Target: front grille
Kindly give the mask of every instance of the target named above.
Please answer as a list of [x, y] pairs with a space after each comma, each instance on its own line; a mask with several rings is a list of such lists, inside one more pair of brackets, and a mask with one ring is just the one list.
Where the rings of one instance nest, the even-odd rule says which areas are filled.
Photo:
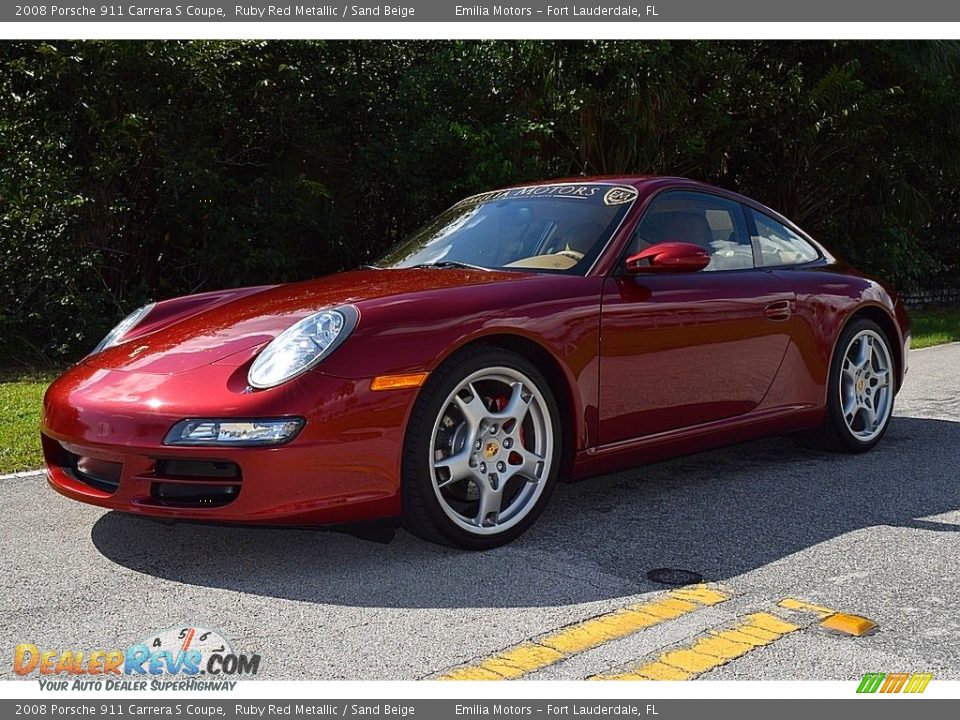
[[151, 498], [155, 504], [171, 507], [216, 507], [225, 505], [236, 499], [240, 492], [242, 479], [240, 467], [234, 462], [184, 459], [158, 459], [155, 464], [154, 477], [151, 487]]
[[111, 493], [115, 492], [119, 486], [123, 467], [122, 463], [102, 460], [86, 456], [77, 455], [68, 451], [64, 450], [67, 464], [65, 469], [78, 480], [97, 489]]
[[156, 461], [155, 473], [157, 477], [170, 478], [195, 478], [199, 479], [208, 478], [240, 478], [240, 467], [234, 463], [225, 461], [213, 461], [170, 459], [161, 459]]
[[151, 497], [156, 503], [173, 507], [216, 507], [225, 505], [233, 501], [239, 493], [239, 485], [211, 485], [199, 483], [176, 483], [154, 482], [151, 487]]

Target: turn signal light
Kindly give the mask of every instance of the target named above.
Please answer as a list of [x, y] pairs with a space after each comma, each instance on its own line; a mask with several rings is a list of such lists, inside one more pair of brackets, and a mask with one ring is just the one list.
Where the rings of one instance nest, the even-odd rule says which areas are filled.
[[409, 374], [387, 375], [375, 377], [371, 382], [371, 390], [376, 391], [420, 387], [425, 381], [429, 374], [424, 372]]

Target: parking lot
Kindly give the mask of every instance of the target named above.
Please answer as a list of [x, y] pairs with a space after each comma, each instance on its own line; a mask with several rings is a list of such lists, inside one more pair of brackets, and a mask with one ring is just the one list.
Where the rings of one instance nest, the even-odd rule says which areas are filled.
[[[672, 676], [690, 679], [859, 679], [865, 672], [932, 672], [935, 678], [960, 679], [960, 472], [960, 343], [915, 352], [891, 429], [877, 450], [862, 456], [842, 456], [799, 448], [791, 439], [769, 439], [560, 487], [537, 526], [513, 545], [486, 553], [470, 553], [429, 545], [400, 531], [389, 545], [333, 532], [158, 524], [69, 501], [50, 490], [40, 474], [0, 480], [4, 601], [0, 609], [0, 648], [26, 642], [57, 649], [122, 648], [163, 628], [183, 623], [220, 629], [240, 651], [261, 653], [260, 679], [413, 679], [451, 676], [547, 679]], [[879, 632], [858, 638], [828, 634], [818, 624], [825, 610], [861, 614], [879, 623]], [[707, 584], [687, 593], [649, 581], [647, 571], [663, 567], [688, 569], [702, 575]], [[0, 664], [0, 679], [14, 678], [10, 662]]]

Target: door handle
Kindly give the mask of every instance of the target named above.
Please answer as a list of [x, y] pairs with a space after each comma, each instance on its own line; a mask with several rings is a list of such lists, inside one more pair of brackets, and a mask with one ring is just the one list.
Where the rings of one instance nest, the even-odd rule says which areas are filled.
[[768, 319], [776, 321], [782, 321], [787, 320], [793, 315], [795, 307], [795, 301], [791, 300], [783, 300], [767, 304], [764, 308], [764, 314]]

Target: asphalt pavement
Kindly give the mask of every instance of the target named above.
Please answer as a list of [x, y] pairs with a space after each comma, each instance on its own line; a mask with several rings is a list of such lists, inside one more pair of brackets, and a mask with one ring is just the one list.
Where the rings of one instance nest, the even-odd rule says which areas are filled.
[[[914, 352], [892, 425], [879, 448], [863, 456], [844, 456], [800, 448], [789, 438], [764, 440], [559, 487], [540, 523], [514, 544], [488, 553], [466, 553], [427, 544], [401, 531], [388, 545], [334, 532], [188, 525], [167, 526], [69, 501], [50, 490], [40, 474], [1, 479], [0, 649], [31, 641], [42, 648], [79, 649], [123, 648], [168, 626], [186, 625], [220, 629], [240, 651], [261, 654], [261, 679], [406, 679], [487, 675], [537, 679], [581, 679], [596, 676], [680, 675], [690, 679], [858, 679], [866, 672], [930, 672], [938, 679], [960, 679], [960, 343]], [[818, 625], [834, 611], [865, 616], [878, 624], [878, 631], [863, 637], [830, 634]], [[686, 596], [647, 579], [649, 569], [682, 568], [702, 575], [706, 584]], [[10, 662], [0, 663], [0, 679], [15, 678]]]

